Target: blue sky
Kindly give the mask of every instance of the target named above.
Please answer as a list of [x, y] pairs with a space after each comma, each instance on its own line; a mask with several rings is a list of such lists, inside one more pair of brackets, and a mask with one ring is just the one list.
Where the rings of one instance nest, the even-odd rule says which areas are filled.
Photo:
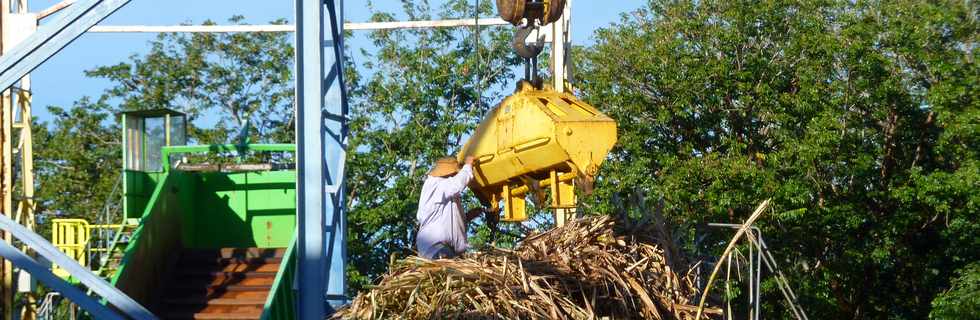
[[[35, 115], [46, 121], [51, 119], [45, 107], [52, 105], [69, 107], [82, 96], [98, 97], [110, 83], [104, 80], [84, 77], [83, 72], [101, 65], [109, 65], [125, 61], [132, 55], [145, 53], [148, 48], [148, 42], [154, 38], [155, 34], [86, 34], [36, 69], [32, 74], [32, 86]], [[293, 11], [292, 1], [222, 0], [132, 0], [129, 4], [105, 20], [100, 25], [170, 25], [184, 23], [198, 24], [207, 19], [222, 22], [234, 15], [244, 15], [247, 23], [260, 24], [281, 18], [292, 21]], [[573, 5], [573, 26], [572, 35], [574, 44], [590, 44], [593, 31], [618, 20], [620, 14], [640, 7], [644, 2], [640, 0], [574, 0]], [[366, 21], [371, 13], [365, 4], [367, 0], [346, 0], [346, 20], [353, 22]], [[392, 12], [400, 12], [401, 0], [372, 0], [376, 9]], [[61, 0], [31, 0], [30, 11], [37, 12]], [[363, 37], [355, 34], [356, 38], [347, 44], [356, 48], [371, 46]], [[432, 7], [437, 7], [441, 0], [431, 0]]]

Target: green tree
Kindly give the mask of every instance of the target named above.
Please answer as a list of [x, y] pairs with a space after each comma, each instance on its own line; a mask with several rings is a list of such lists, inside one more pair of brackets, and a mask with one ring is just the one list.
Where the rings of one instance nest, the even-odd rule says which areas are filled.
[[[115, 125], [111, 108], [104, 103], [91, 101], [87, 97], [76, 102], [73, 108], [47, 107], [52, 116], [52, 123], [34, 122], [33, 131], [36, 180], [39, 182], [35, 197], [38, 201], [36, 211], [43, 221], [50, 218], [62, 217], [67, 218], [85, 218], [95, 222], [103, 210], [105, 205], [119, 206], [117, 199], [107, 199], [118, 182], [121, 168], [120, 139], [119, 127]], [[38, 224], [45, 234], [50, 224]]]
[[976, 319], [980, 318], [980, 263], [973, 263], [958, 271], [958, 276], [952, 280], [951, 288], [947, 291], [939, 295], [932, 303], [933, 310], [930, 314], [930, 319]]
[[[51, 123], [38, 123], [34, 128], [36, 171], [39, 187], [36, 197], [42, 218], [61, 216], [86, 218], [94, 222], [105, 204], [118, 205], [115, 200], [106, 201], [117, 182], [121, 170], [120, 131], [113, 114], [120, 111], [171, 108], [187, 113], [192, 143], [230, 143], [247, 123], [251, 126], [251, 137], [253, 142], [290, 142], [294, 140], [292, 65], [294, 54], [290, 38], [284, 33], [242, 33], [238, 34], [163, 34], [150, 43], [150, 51], [143, 56], [133, 55], [128, 62], [99, 67], [86, 72], [89, 77], [109, 79], [113, 84], [96, 102], [85, 96], [71, 108], [49, 107], [53, 119]], [[215, 122], [213, 127], [194, 127], [194, 120]], [[243, 17], [232, 17], [231, 23], [241, 23]]]
[[[170, 33], [161, 35], [150, 43], [150, 51], [142, 56], [132, 55], [129, 62], [99, 67], [85, 73], [90, 77], [105, 78], [115, 85], [106, 91], [105, 97], [118, 101], [117, 110], [140, 110], [162, 108], [171, 108], [188, 114], [190, 137], [201, 143], [218, 143], [231, 142], [246, 125], [250, 125], [252, 141], [288, 143], [294, 140], [293, 98], [294, 94], [292, 70], [294, 51], [289, 35], [282, 33], [237, 33], [225, 34], [203, 33]], [[214, 128], [203, 128], [192, 125], [198, 120], [207, 120], [215, 122]], [[228, 21], [239, 24], [245, 19], [236, 15]], [[286, 20], [276, 20], [273, 24], [283, 24]], [[211, 20], [204, 25], [214, 25]]]
[[[349, 148], [354, 152], [348, 157], [349, 259], [352, 265], [351, 288], [355, 291], [385, 271], [390, 256], [403, 257], [413, 252], [418, 195], [424, 176], [435, 159], [456, 153], [485, 114], [501, 96], [501, 90], [510, 90], [514, 77], [511, 69], [519, 62], [509, 46], [510, 32], [509, 28], [485, 27], [481, 33], [479, 48], [474, 41], [474, 30], [465, 28], [386, 30], [371, 32], [370, 38], [377, 50], [373, 52], [361, 51], [365, 58], [362, 64], [363, 78], [352, 85], [352, 106], [353, 118]], [[469, 1], [453, 0], [438, 8], [430, 7], [427, 2], [404, 2], [402, 8], [405, 20], [472, 17], [475, 11]], [[371, 21], [392, 21], [396, 17], [393, 13], [376, 12]], [[480, 9], [483, 16], [491, 14], [493, 7], [486, 0]], [[480, 87], [487, 89], [480, 100]], [[476, 232], [487, 234], [485, 229]]]
[[[977, 4], [959, 1], [650, 1], [645, 7], [596, 32], [596, 45], [577, 51], [579, 86], [585, 98], [614, 117], [620, 125], [620, 140], [602, 174], [592, 206], [611, 209], [613, 199], [641, 191], [662, 204], [675, 222], [691, 224], [743, 220], [760, 199], [772, 197], [776, 213], [759, 223], [805, 307], [813, 318], [925, 318], [932, 299], [948, 285], [954, 270], [980, 258], [980, 196], [979, 117], [976, 62]], [[767, 314], [786, 314], [772, 282], [764, 285]], [[703, 230], [720, 240], [720, 231]]]

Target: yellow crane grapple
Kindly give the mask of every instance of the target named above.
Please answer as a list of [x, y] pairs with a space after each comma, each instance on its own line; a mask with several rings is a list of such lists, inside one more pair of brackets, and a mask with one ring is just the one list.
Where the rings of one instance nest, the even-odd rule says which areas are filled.
[[[461, 161], [467, 156], [474, 156], [477, 160], [474, 177], [470, 187], [484, 205], [496, 210], [500, 209], [500, 202], [504, 203], [502, 221], [518, 222], [526, 220], [526, 196], [531, 195], [535, 203], [553, 208], [574, 208], [576, 202], [574, 188], [576, 184], [588, 192], [602, 162], [617, 140], [616, 122], [592, 106], [565, 92], [554, 91], [549, 88], [539, 89], [525, 81], [521, 81], [514, 94], [506, 98], [486, 116], [457, 156]], [[544, 203], [546, 190], [550, 192], [551, 197], [549, 205]]]

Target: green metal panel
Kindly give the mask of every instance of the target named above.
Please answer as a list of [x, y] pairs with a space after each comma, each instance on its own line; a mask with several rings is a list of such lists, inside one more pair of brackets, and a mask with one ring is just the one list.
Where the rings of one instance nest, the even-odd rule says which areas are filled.
[[180, 234], [181, 218], [179, 214], [186, 207], [177, 195], [182, 191], [173, 183], [179, 180], [184, 173], [175, 172], [168, 174], [164, 174], [154, 190], [142, 217], [140, 224], [132, 235], [116, 273], [111, 280], [112, 284], [145, 306], [153, 306], [161, 288], [164, 277], [173, 267], [177, 260], [172, 258], [180, 249]]
[[159, 289], [161, 275], [167, 274], [173, 266], [176, 254], [183, 248], [257, 247], [266, 248], [280, 248], [289, 246], [295, 237], [295, 171], [281, 171], [234, 173], [212, 172], [208, 173], [197, 173], [173, 171], [162, 174], [159, 178], [152, 175], [132, 175], [144, 182], [159, 180], [145, 205], [144, 212], [118, 269], [111, 282], [143, 304], [152, 305], [155, 290]]
[[[226, 172], [187, 172], [170, 169], [169, 163], [163, 172], [124, 171], [124, 202], [127, 218], [139, 218], [139, 224], [125, 250], [124, 257], [112, 279], [113, 284], [144, 305], [153, 306], [161, 288], [161, 282], [174, 266], [176, 256], [183, 248], [210, 248], [243, 247], [280, 248], [290, 246], [295, 239], [296, 219], [296, 171]], [[284, 265], [277, 277], [275, 290], [289, 292], [280, 294], [275, 303], [271, 299], [268, 305], [277, 310], [275, 314], [285, 314], [274, 319], [292, 319], [295, 298], [289, 294], [295, 269], [293, 248], [289, 248], [284, 259]], [[166, 147], [161, 151], [165, 162], [171, 153], [227, 150], [229, 145], [213, 146]], [[293, 151], [293, 145], [248, 145], [245, 149], [260, 151]]]
[[282, 263], [273, 284], [262, 313], [261, 320], [292, 320], [296, 319], [296, 292], [293, 286], [296, 270], [295, 235], [283, 257]]
[[[181, 195], [181, 201], [188, 204], [189, 209], [181, 213], [185, 224], [182, 236], [185, 245], [198, 248], [227, 246], [286, 247], [295, 226], [295, 171], [272, 171], [266, 172], [231, 173], [218, 172], [202, 173], [188, 173], [190, 177], [185, 176], [174, 183], [187, 192]], [[144, 212], [161, 173], [124, 170], [124, 213], [127, 218], [140, 218]], [[293, 152], [296, 145], [288, 144], [214, 144], [216, 145], [174, 146], [161, 148], [163, 167], [166, 172], [170, 171], [170, 155], [182, 153], [215, 153], [235, 151], [243, 154], [247, 152]]]
[[139, 218], [143, 216], [145, 209], [162, 174], [157, 172], [148, 172], [128, 170], [123, 170], [124, 188], [124, 216], [127, 218]]
[[185, 214], [184, 246], [192, 248], [243, 247], [282, 248], [287, 246], [294, 235], [295, 223], [295, 171], [268, 171], [232, 173], [218, 172], [196, 173], [197, 182], [192, 203], [192, 209]]

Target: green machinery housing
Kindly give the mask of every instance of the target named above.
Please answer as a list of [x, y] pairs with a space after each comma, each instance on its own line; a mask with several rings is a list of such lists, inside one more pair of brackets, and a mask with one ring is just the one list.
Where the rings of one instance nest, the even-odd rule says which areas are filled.
[[[296, 171], [292, 166], [267, 163], [246, 163], [253, 160], [277, 158], [290, 164], [296, 146], [289, 144], [187, 145], [186, 116], [173, 110], [157, 110], [125, 112], [120, 115], [123, 125], [122, 220], [110, 247], [105, 250], [110, 254], [98, 266], [98, 271], [114, 285], [164, 319], [188, 317], [197, 318], [194, 314], [213, 309], [225, 313], [246, 312], [230, 307], [224, 309], [212, 306], [218, 293], [214, 285], [241, 283], [247, 279], [227, 274], [233, 271], [244, 275], [262, 271], [274, 270], [274, 277], [264, 293], [253, 294], [250, 298], [265, 297], [261, 305], [261, 319], [294, 319], [294, 293], [292, 289], [295, 260], [292, 247], [296, 237]], [[170, 316], [163, 314], [174, 308], [165, 301], [169, 287], [190, 266], [179, 265], [189, 252], [214, 252], [223, 261], [238, 259], [243, 261], [244, 270], [230, 270], [235, 266], [218, 265], [216, 271], [205, 274], [209, 287], [201, 289], [204, 301], [185, 311], [189, 314]], [[253, 271], [247, 262], [260, 258], [265, 251], [280, 253], [275, 256], [278, 267]], [[228, 162], [228, 155], [234, 155], [237, 161]], [[247, 256], [236, 256], [236, 252], [244, 252]], [[212, 162], [223, 158], [226, 163]], [[255, 305], [248, 312], [255, 313]]]

